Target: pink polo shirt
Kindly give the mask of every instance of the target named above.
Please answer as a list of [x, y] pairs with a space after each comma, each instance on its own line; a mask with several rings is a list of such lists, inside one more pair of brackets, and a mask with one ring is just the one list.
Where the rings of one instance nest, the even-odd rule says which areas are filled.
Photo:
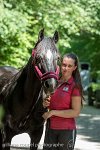
[[[50, 109], [53, 110], [64, 110], [71, 109], [71, 97], [74, 96], [80, 96], [80, 94], [79, 89], [75, 87], [75, 83], [73, 77], [72, 77], [67, 81], [69, 82], [65, 82], [59, 85], [55, 92], [51, 97], [50, 104]], [[54, 116], [53, 115], [50, 119], [50, 128], [53, 129], [76, 129], [76, 125], [75, 120], [74, 118], [66, 118]]]

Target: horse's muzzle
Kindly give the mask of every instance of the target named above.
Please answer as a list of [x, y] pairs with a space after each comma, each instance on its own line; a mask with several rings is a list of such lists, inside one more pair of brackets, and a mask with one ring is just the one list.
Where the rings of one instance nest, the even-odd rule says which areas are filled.
[[45, 81], [44, 82], [43, 86], [44, 84], [44, 90], [47, 95], [49, 92], [50, 95], [53, 94], [57, 86], [57, 80], [53, 79], [55, 78], [52, 78], [48, 79]]

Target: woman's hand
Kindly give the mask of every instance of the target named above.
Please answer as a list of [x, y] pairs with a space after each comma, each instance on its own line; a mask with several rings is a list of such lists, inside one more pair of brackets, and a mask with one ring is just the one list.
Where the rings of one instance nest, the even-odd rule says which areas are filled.
[[49, 95], [47, 98], [43, 100], [43, 107], [45, 108], [50, 106], [50, 101], [51, 97]]
[[53, 114], [52, 115], [52, 110], [47, 112], [46, 112], [41, 116], [46, 120], [52, 116]]

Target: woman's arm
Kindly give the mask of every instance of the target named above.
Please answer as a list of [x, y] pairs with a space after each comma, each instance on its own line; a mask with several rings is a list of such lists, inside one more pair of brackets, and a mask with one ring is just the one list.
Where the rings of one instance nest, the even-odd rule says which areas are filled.
[[46, 119], [50, 118], [51, 116], [55, 116], [67, 118], [71, 118], [78, 117], [80, 113], [81, 109], [81, 97], [79, 96], [73, 96], [72, 99], [72, 106], [71, 104], [72, 108], [71, 109], [65, 110], [52, 110], [43, 114], [43, 118]]

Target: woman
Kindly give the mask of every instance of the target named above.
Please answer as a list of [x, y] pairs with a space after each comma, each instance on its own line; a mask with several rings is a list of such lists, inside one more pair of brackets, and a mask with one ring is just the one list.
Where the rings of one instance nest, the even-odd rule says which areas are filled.
[[78, 58], [74, 53], [70, 53], [65, 55], [64, 56], [61, 65], [61, 70], [62, 76], [61, 76], [59, 81], [58, 86], [53, 95], [50, 96], [43, 101], [43, 106], [45, 107], [49, 107], [49, 110], [51, 111], [46, 112], [43, 114], [43, 118], [48, 121], [49, 118], [49, 127], [48, 125], [45, 134], [45, 138], [44, 143], [43, 150], [73, 150], [74, 148], [76, 136], [76, 127], [75, 118], [79, 116], [81, 110], [83, 94], [82, 89], [81, 79], [80, 76], [78, 64]]

